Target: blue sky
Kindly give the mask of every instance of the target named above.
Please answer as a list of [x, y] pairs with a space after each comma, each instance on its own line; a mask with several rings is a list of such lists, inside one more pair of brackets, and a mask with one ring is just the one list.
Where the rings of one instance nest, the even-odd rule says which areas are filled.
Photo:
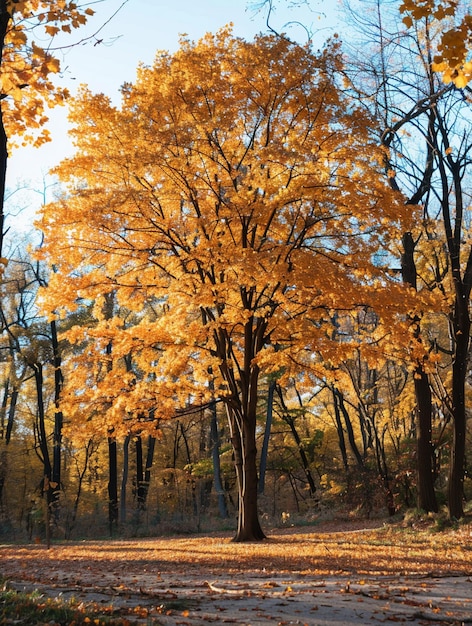
[[[140, 62], [151, 64], [157, 50], [175, 50], [178, 46], [179, 35], [186, 33], [190, 39], [198, 39], [207, 32], [216, 30], [232, 21], [235, 34], [249, 38], [266, 29], [266, 13], [253, 10], [258, 0], [126, 0], [102, 0], [90, 3], [96, 12], [85, 28], [76, 31], [63, 41], [68, 47], [59, 53], [63, 73], [58, 80], [74, 94], [79, 84], [87, 84], [93, 92], [104, 92], [119, 103], [119, 88], [125, 81], [134, 81], [136, 68]], [[7, 188], [11, 191], [23, 186], [36, 190], [31, 194], [26, 192], [14, 193], [8, 204], [10, 216], [7, 220], [11, 226], [26, 228], [31, 225], [33, 211], [43, 202], [43, 185], [53, 183], [47, 172], [73, 149], [67, 136], [67, 107], [59, 107], [51, 112], [49, 126], [53, 141], [39, 149], [26, 148], [15, 150], [9, 162], [7, 176]], [[286, 30], [294, 40], [306, 40], [306, 33], [301, 26], [286, 24], [298, 21], [316, 33], [315, 40], [319, 47], [335, 29], [337, 0], [310, 0], [301, 6], [290, 9], [293, 0], [275, 0], [276, 9], [271, 22], [277, 30]], [[74, 46], [69, 46], [93, 34], [103, 26], [96, 36]]]

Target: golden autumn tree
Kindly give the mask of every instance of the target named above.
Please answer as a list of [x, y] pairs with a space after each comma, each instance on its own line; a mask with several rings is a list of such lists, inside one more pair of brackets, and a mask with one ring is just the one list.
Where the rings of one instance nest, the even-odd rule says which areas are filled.
[[[9, 147], [20, 138], [23, 144], [31, 143], [37, 146], [49, 139], [49, 134], [45, 126], [47, 120], [46, 109], [63, 102], [68, 92], [54, 83], [52, 78], [61, 70], [59, 61], [50, 50], [54, 36], [61, 32], [70, 33], [72, 29], [82, 26], [94, 12], [90, 7], [82, 7], [75, 2], [63, 0], [48, 1], [40, 0], [0, 0], [0, 207], [0, 258], [4, 231], [3, 199], [5, 192], [5, 180]], [[8, 147], [8, 139], [12, 143]]]
[[[84, 347], [67, 382], [66, 414], [79, 416], [77, 427], [85, 430], [84, 409], [91, 406], [105, 433], [124, 434], [134, 426], [140, 431], [154, 418], [172, 417], [178, 408], [217, 398], [224, 402], [230, 427], [239, 494], [238, 541], [264, 539], [258, 516], [257, 488], [256, 412], [261, 375], [274, 372], [282, 385], [284, 377], [303, 368], [322, 370], [324, 360], [339, 361], [349, 342], [333, 341], [332, 323], [335, 309], [349, 309], [373, 301], [392, 327], [395, 314], [394, 300], [407, 291], [389, 281], [371, 260], [379, 245], [387, 249], [405, 225], [407, 210], [379, 173], [383, 154], [369, 138], [370, 119], [336, 87], [335, 77], [342, 64], [336, 43], [317, 53], [275, 36], [258, 36], [252, 43], [234, 37], [227, 28], [196, 43], [184, 40], [176, 54], [158, 53], [152, 67], [139, 67], [136, 83], [124, 86], [121, 108], [114, 108], [106, 97], [83, 90], [73, 104], [71, 116], [77, 153], [58, 167], [56, 173], [66, 185], [64, 197], [44, 208], [40, 225], [47, 241], [40, 254], [57, 269], [41, 299], [52, 316], [93, 305], [94, 321], [69, 332], [69, 339]], [[111, 301], [134, 314], [132, 325], [105, 306]]]

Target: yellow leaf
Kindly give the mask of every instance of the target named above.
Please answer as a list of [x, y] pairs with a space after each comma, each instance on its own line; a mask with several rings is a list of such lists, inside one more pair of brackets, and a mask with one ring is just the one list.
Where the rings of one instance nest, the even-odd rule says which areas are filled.
[[58, 59], [53, 57], [49, 57], [46, 63], [47, 70], [50, 72], [55, 73], [59, 72], [60, 68], [60, 63]]
[[60, 30], [59, 27], [53, 25], [49, 25], [49, 24], [45, 26], [45, 30], [47, 34], [51, 36], [55, 36]]
[[471, 80], [461, 71], [459, 71], [457, 76], [456, 77], [452, 79], [455, 85], [458, 89], [465, 88], [469, 82]]

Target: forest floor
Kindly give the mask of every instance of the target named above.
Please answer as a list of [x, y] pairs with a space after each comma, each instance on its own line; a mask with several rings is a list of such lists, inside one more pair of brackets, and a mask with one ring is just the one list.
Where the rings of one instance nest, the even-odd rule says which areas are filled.
[[30, 591], [36, 590], [44, 596], [117, 609], [127, 624], [176, 625], [224, 624], [260, 626], [302, 624], [313, 626], [345, 626], [349, 624], [386, 624], [396, 622], [421, 625], [472, 624], [472, 523], [434, 533], [430, 527], [384, 524], [380, 521], [328, 522], [309, 528], [286, 528], [273, 530], [266, 541], [256, 544], [231, 543], [231, 534], [222, 533], [200, 536], [53, 543], [49, 550], [43, 545], [0, 545], [0, 574], [11, 589]]

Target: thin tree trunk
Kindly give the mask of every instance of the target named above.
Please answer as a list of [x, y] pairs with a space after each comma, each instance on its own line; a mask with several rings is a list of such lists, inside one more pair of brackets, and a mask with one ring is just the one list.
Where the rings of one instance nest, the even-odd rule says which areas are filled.
[[212, 402], [211, 406], [210, 441], [212, 459], [213, 469], [213, 480], [215, 491], [217, 495], [219, 513], [222, 519], [226, 519], [229, 517], [225, 495], [221, 477], [220, 452], [219, 446], [220, 442], [219, 436], [217, 415], [216, 402]]
[[[4, 384], [4, 392], [0, 409], [0, 440], [5, 440], [6, 413], [9, 396], [9, 379], [7, 378]], [[5, 482], [7, 474], [8, 459], [6, 448], [3, 448], [0, 453], [0, 510], [3, 511], [3, 497]]]
[[8, 461], [7, 450], [3, 449], [0, 453], [0, 511], [3, 512], [4, 508], [4, 504], [3, 499], [5, 482], [8, 471]]
[[182, 423], [180, 423], [180, 430], [182, 438], [184, 442], [186, 455], [187, 465], [191, 465], [192, 462], [190, 448], [189, 442], [184, 427]]
[[[438, 506], [434, 486], [434, 465], [432, 435], [432, 399], [429, 378], [422, 363], [417, 362], [413, 377], [416, 402], [416, 421], [417, 477], [417, 506], [427, 512], [438, 512]], [[411, 232], [406, 232], [402, 238], [403, 249], [402, 260], [402, 278], [405, 283], [417, 290], [417, 273], [414, 258], [415, 245]], [[419, 318], [415, 318], [411, 320], [414, 325], [414, 337], [417, 341], [421, 341], [420, 334]]]
[[386, 504], [389, 515], [394, 515], [395, 511], [394, 496], [392, 491], [386, 456], [384, 440], [384, 431], [380, 437], [376, 426], [374, 424], [375, 448], [378, 474], [382, 481], [385, 492]]
[[302, 463], [303, 468], [309, 487], [311, 497], [315, 497], [317, 491], [315, 482], [312, 474], [310, 468], [308, 459], [300, 437], [295, 424], [295, 420], [290, 416], [288, 423], [297, 446], [300, 456]]
[[344, 436], [344, 432], [341, 420], [339, 405], [339, 400], [338, 395], [335, 388], [333, 386], [331, 389], [333, 397], [333, 401], [335, 417], [336, 428], [338, 435], [338, 442], [341, 453], [343, 464], [346, 474], [348, 473], [349, 467], [347, 452]]
[[346, 407], [343, 394], [337, 390], [340, 411], [344, 419], [347, 434], [349, 443], [351, 450], [354, 455], [356, 459], [357, 464], [360, 469], [365, 469], [364, 459], [359, 450], [355, 438], [354, 431], [349, 413]]
[[8, 400], [10, 395], [9, 390], [10, 386], [10, 382], [9, 378], [6, 378], [3, 388], [4, 392], [3, 394], [2, 401], [0, 409], [0, 440], [4, 440], [5, 438], [6, 412], [7, 412]]
[[466, 425], [466, 405], [465, 382], [467, 374], [467, 365], [470, 334], [470, 321], [468, 317], [468, 311], [464, 311], [460, 325], [458, 324], [455, 338], [456, 346], [453, 365], [452, 398], [454, 415], [453, 424], [453, 442], [451, 450], [450, 466], [448, 488], [448, 500], [449, 514], [452, 519], [459, 519], [463, 517], [464, 513], [463, 505], [464, 491], [463, 487], [465, 470]]
[[[4, 412], [7, 408], [2, 406], [2, 431], [5, 443], [5, 448], [2, 452], [0, 464], [0, 505], [3, 505], [3, 492], [8, 473], [8, 456], [7, 447], [10, 442], [13, 426], [18, 396], [18, 388], [14, 387], [10, 397], [10, 403], [6, 425], [6, 429], [4, 422], [5, 417]], [[7, 393], [7, 389], [6, 387], [4, 402], [8, 402]]]
[[149, 434], [147, 442], [147, 449], [145, 466], [143, 463], [143, 454], [142, 439], [140, 435], [136, 439], [136, 482], [137, 510], [140, 512], [145, 510], [150, 481], [151, 470], [153, 462], [155, 446], [155, 437], [150, 436]]
[[114, 530], [116, 527], [118, 519], [118, 489], [117, 485], [118, 481], [117, 474], [117, 443], [115, 438], [109, 435], [108, 440], [108, 451], [109, 469], [108, 492], [109, 505], [108, 509], [109, 525], [109, 530], [110, 536], [113, 536]]
[[149, 490], [151, 475], [151, 470], [152, 468], [155, 450], [156, 438], [150, 435], [148, 437], [147, 447], [146, 462], [144, 472], [143, 498], [143, 506], [146, 507]]
[[127, 507], [126, 492], [128, 479], [129, 467], [129, 446], [131, 438], [131, 435], [128, 434], [124, 440], [123, 449], [123, 465], [121, 485], [120, 496], [120, 520], [121, 524], [126, 523]]
[[283, 411], [282, 419], [289, 425], [291, 432], [296, 444], [299, 453], [303, 468], [309, 487], [311, 497], [315, 497], [317, 491], [315, 482], [310, 468], [310, 464], [305, 451], [302, 441], [295, 424], [295, 420], [288, 410], [284, 399], [281, 387], [277, 384], [277, 391]]
[[266, 420], [263, 443], [261, 451], [259, 471], [259, 477], [258, 490], [259, 494], [263, 494], [265, 486], [265, 479], [267, 464], [268, 450], [273, 417], [273, 401], [276, 384], [275, 378], [269, 385], [267, 403]]
[[135, 439], [136, 472], [135, 477], [135, 481], [136, 509], [139, 514], [143, 509], [142, 494], [143, 482], [144, 478], [143, 473], [143, 464], [142, 441], [141, 436], [138, 435]]
[[173, 455], [172, 468], [175, 470], [177, 466], [177, 460], [179, 452], [180, 430], [180, 422], [181, 421], [177, 420], [176, 425], [174, 436], [173, 451]]
[[33, 367], [36, 388], [37, 404], [37, 415], [36, 420], [37, 426], [38, 440], [40, 453], [43, 466], [43, 474], [49, 485], [51, 478], [51, 471], [52, 471], [48, 446], [48, 440], [45, 425], [45, 411], [43, 395], [43, 368], [41, 363], [36, 363]]
[[94, 447], [92, 440], [89, 440], [85, 448], [85, 458], [82, 470], [79, 470], [78, 464], [77, 462], [78, 477], [77, 490], [75, 495], [71, 517], [66, 529], [66, 539], [70, 539], [73, 528], [74, 528], [77, 517], [80, 500], [82, 493], [84, 479], [89, 466], [90, 459], [92, 455]]
[[8, 445], [10, 442], [13, 428], [16, 409], [19, 392], [18, 388], [14, 387], [11, 394], [6, 428], [5, 435], [5, 443]]
[[3, 494], [8, 472], [8, 455], [7, 448], [11, 438], [18, 396], [18, 390], [15, 386], [11, 393], [7, 420], [5, 426], [5, 418], [6, 408], [8, 401], [8, 391], [9, 385], [7, 380], [4, 397], [2, 401], [2, 438], [5, 443], [5, 447], [2, 451], [0, 459], [0, 506], [3, 506]]
[[52, 496], [53, 508], [52, 513], [57, 521], [59, 514], [59, 496], [61, 488], [61, 466], [62, 444], [63, 412], [60, 409], [60, 400], [63, 382], [61, 366], [61, 358], [57, 333], [57, 326], [53, 319], [50, 324], [51, 332], [51, 338], [53, 353], [54, 379], [54, 403], [55, 407], [54, 420], [53, 447], [52, 481], [55, 485]]
[[44, 381], [43, 378], [43, 367], [41, 363], [35, 363], [32, 367], [34, 374], [36, 388], [37, 404], [37, 411], [36, 422], [40, 455], [43, 466], [43, 478], [41, 483], [45, 509], [45, 527], [47, 548], [50, 549], [51, 535], [51, 507], [53, 499], [53, 493], [55, 486], [51, 481], [52, 468], [50, 458], [48, 446], [48, 441], [45, 426], [45, 410], [43, 394]]
[[[5, 216], [4, 209], [6, 182], [6, 176], [8, 156], [7, 136], [4, 124], [2, 103], [4, 95], [0, 93], [0, 264], [3, 264], [2, 258], [3, 242], [5, 231]], [[0, 0], [0, 73], [2, 69], [3, 53], [5, 42], [5, 37], [7, 32], [10, 19], [10, 15], [7, 9], [7, 0]]]

